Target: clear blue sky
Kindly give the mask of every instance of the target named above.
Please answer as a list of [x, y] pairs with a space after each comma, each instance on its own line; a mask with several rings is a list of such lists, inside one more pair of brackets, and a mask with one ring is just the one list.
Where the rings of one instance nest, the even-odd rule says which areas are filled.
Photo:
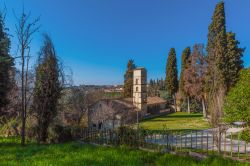
[[[196, 43], [202, 43], [206, 44], [208, 28], [215, 5], [220, 0], [4, 0], [8, 10], [6, 21], [12, 35], [12, 53], [15, 54], [16, 48], [16, 41], [14, 33], [14, 25], [16, 21], [13, 12], [13, 8], [18, 15], [22, 10], [22, 5], [24, 4], [26, 11], [32, 11], [32, 17], [41, 16], [41, 23], [42, 27], [39, 34], [34, 37], [32, 51], [34, 61], [42, 43], [41, 38], [41, 33], [48, 32], [51, 36], [55, 44], [58, 56], [63, 60], [64, 64], [72, 69], [74, 82], [76, 85], [81, 84], [119, 84], [123, 83], [123, 75], [126, 65], [128, 59], [134, 59], [137, 66], [143, 66], [147, 68], [149, 78], [165, 78], [165, 65], [169, 49], [173, 46], [177, 52], [178, 66], [180, 66], [180, 57], [183, 49]], [[225, 0], [227, 30], [235, 32], [237, 39], [241, 42], [241, 46], [246, 48], [244, 59], [245, 66], [250, 66], [250, 9], [250, 0]]]

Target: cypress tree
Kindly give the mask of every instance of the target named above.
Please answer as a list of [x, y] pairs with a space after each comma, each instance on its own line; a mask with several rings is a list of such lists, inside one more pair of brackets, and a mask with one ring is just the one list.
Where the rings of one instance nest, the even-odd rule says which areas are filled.
[[128, 98], [133, 96], [133, 71], [136, 67], [133, 60], [130, 59], [128, 62], [127, 67], [126, 73], [124, 75], [124, 88], [123, 97], [127, 97]]
[[166, 87], [169, 94], [169, 95], [174, 96], [178, 89], [178, 79], [177, 66], [176, 53], [174, 48], [171, 48], [169, 53], [168, 56], [166, 67]]
[[46, 142], [48, 135], [48, 130], [47, 132], [49, 126], [53, 121], [57, 114], [57, 108], [58, 100], [60, 97], [61, 92], [63, 83], [62, 77], [58, 62], [53, 44], [49, 36], [44, 35], [44, 44], [41, 49], [39, 59], [39, 63], [36, 69], [36, 76], [34, 92], [33, 104], [33, 108], [36, 115], [38, 121], [37, 130], [37, 138], [38, 142]]
[[209, 91], [210, 92], [214, 92], [221, 88], [225, 89], [224, 88], [225, 83], [226, 67], [227, 63], [226, 58], [226, 52], [227, 47], [226, 38], [225, 14], [224, 7], [224, 2], [221, 2], [216, 5], [214, 13], [212, 19], [212, 21], [209, 27], [208, 40], [207, 48], [208, 58], [208, 72], [207, 83]]
[[226, 91], [226, 78], [228, 73], [227, 68], [228, 61], [227, 60], [227, 39], [226, 32], [225, 17], [224, 2], [220, 2], [216, 5], [212, 20], [212, 21], [209, 27], [208, 37], [207, 52], [208, 54], [207, 59], [207, 63], [208, 67], [206, 79], [206, 88], [208, 96], [208, 109], [211, 114], [211, 124], [215, 127], [220, 123], [222, 115], [222, 108], [225, 95]]
[[226, 76], [226, 89], [228, 90], [233, 86], [234, 86], [237, 81], [238, 81], [239, 77], [240, 70], [243, 68], [243, 63], [242, 58], [244, 50], [243, 48], [239, 48], [238, 46], [239, 42], [235, 37], [235, 33], [229, 32], [227, 34], [227, 55], [226, 53], [227, 63], [228, 61], [226, 68], [227, 72], [228, 72]]
[[9, 53], [10, 47], [10, 40], [7, 33], [6, 34], [6, 30], [2, 13], [0, 13], [0, 112], [3, 107], [4, 107], [9, 103], [8, 98], [8, 93], [12, 87], [13, 83], [12, 80], [14, 76], [13, 75], [14, 73], [12, 72], [14, 67], [14, 64], [13, 59], [10, 55]]
[[185, 48], [182, 54], [181, 70], [179, 82], [179, 91], [181, 95], [182, 99], [183, 98], [185, 97], [184, 84], [184, 77], [183, 79], [184, 75], [184, 72], [187, 66], [187, 61], [190, 56], [191, 52], [190, 47], [186, 47], [188, 48]]

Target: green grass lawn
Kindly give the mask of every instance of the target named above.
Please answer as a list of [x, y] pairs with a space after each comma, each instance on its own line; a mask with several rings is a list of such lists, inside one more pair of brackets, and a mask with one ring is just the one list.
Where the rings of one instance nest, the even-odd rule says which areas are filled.
[[203, 119], [202, 114], [198, 113], [189, 114], [185, 112], [176, 112], [178, 113], [173, 113], [171, 114], [145, 120], [140, 123], [140, 126], [145, 129], [154, 130], [161, 130], [165, 129], [172, 130], [184, 131], [189, 130], [198, 130], [205, 129], [209, 128], [209, 123]]
[[242, 166], [247, 164], [241, 163], [219, 157], [210, 157], [202, 161], [198, 161], [190, 157], [186, 157], [173, 155], [169, 154], [162, 154], [126, 148], [127, 147], [105, 147], [83, 144], [77, 142], [73, 142], [61, 144], [42, 145], [38, 145], [34, 143], [28, 143], [24, 148], [19, 145], [19, 140], [13, 138], [11, 139], [0, 138], [0, 166], [37, 166], [69, 166], [84, 165], [89, 166], [96, 165], [121, 166], [119, 165], [134, 166], [155, 165], [162, 166], [160, 165], [176, 166], [191, 165], [189, 166], [210, 165], [216, 166], [225, 165], [230, 166], [237, 165]]

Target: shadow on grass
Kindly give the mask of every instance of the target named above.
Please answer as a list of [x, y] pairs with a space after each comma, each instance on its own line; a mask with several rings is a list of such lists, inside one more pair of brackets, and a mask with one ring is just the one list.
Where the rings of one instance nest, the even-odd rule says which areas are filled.
[[177, 115], [179, 114], [169, 114], [171, 115], [166, 115], [150, 118], [149, 118], [142, 120], [142, 122], [151, 121], [167, 121], [169, 119], [174, 119], [174, 118], [178, 119], [181, 118], [179, 119], [184, 118], [182, 119], [186, 118], [184, 119], [195, 118], [200, 118], [204, 117], [200, 114], [186, 114], [188, 115], [184, 114], [185, 115], [181, 114]]
[[174, 114], [171, 115], [171, 113], [168, 117], [167, 115], [167, 118], [191, 118], [198, 117], [202, 117], [202, 115], [200, 114], [183, 114], [185, 115], [179, 114], [180, 115], [176, 114], [172, 115]]
[[146, 130], [150, 133], [162, 134], [166, 134], [169, 133], [167, 134], [176, 133], [184, 133], [182, 134], [186, 133], [190, 133], [191, 131], [194, 132], [198, 131], [202, 131], [202, 129], [158, 129], [156, 130]]

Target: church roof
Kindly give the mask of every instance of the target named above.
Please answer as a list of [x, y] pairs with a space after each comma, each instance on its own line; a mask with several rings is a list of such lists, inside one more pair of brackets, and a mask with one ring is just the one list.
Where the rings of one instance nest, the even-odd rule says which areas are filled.
[[[152, 105], [165, 103], [168, 102], [164, 99], [160, 97], [156, 96], [152, 97], [147, 97], [147, 105]], [[133, 99], [131, 98], [125, 98], [123, 99], [122, 100], [122, 101], [127, 102], [132, 104]]]
[[152, 97], [147, 97], [147, 103], [148, 105], [152, 105], [166, 103], [166, 100], [160, 97], [156, 96]]

